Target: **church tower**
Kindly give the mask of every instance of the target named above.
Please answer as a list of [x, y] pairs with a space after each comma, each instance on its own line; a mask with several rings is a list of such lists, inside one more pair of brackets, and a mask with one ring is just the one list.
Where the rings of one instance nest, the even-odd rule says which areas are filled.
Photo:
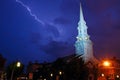
[[96, 60], [93, 55], [93, 44], [91, 40], [90, 41], [90, 37], [87, 32], [87, 27], [86, 23], [84, 19], [82, 8], [81, 3], [80, 6], [80, 19], [78, 23], [78, 29], [77, 27], [78, 31], [78, 34], [76, 38], [77, 38], [77, 41], [75, 43], [76, 55], [82, 57], [85, 62], [86, 62], [90, 61], [95, 62]]

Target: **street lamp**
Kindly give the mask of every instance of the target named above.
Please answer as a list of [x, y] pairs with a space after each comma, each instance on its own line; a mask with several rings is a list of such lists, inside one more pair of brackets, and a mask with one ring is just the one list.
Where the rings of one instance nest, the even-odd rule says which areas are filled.
[[105, 76], [102, 72], [101, 76], [104, 77]]
[[112, 64], [108, 61], [104, 61], [103, 64], [103, 66], [108, 67]]
[[62, 71], [59, 71], [59, 75], [62, 75]]
[[14, 65], [13, 66], [11, 77], [11, 80], [13, 80], [13, 76], [14, 72], [16, 66], [19, 67], [22, 65], [20, 64], [22, 63], [18, 62]]
[[21, 65], [21, 63], [19, 62], [17, 62], [17, 67], [20, 67]]
[[50, 76], [53, 77], [53, 74], [51, 72]]
[[115, 76], [118, 78], [120, 77], [119, 75], [118, 75]]

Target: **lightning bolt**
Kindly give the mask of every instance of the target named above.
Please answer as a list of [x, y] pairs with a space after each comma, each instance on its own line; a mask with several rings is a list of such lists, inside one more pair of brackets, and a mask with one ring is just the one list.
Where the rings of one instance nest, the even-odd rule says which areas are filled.
[[25, 7], [31, 16], [34, 17], [35, 20], [41, 24], [44, 25], [45, 23], [41, 20], [33, 13], [32, 12], [29, 6], [25, 5], [22, 1], [18, 0], [15, 1], [18, 3], [19, 3], [24, 7]]

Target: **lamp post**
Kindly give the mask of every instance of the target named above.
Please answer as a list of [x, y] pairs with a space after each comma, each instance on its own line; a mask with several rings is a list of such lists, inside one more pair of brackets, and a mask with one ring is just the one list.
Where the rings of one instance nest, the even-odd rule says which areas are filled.
[[21, 64], [22, 63], [18, 62], [14, 65], [13, 66], [13, 67], [11, 75], [11, 80], [13, 80], [13, 76], [16, 65], [18, 67], [22, 66], [21, 65]]

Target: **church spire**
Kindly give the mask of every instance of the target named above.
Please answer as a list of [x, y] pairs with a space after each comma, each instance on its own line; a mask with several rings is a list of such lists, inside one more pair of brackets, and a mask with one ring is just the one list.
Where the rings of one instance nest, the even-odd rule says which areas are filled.
[[89, 38], [88, 34], [87, 33], [87, 27], [86, 23], [84, 19], [82, 8], [81, 2], [80, 4], [80, 14], [79, 18], [80, 18], [78, 25], [78, 36], [76, 37], [83, 38]]
[[76, 55], [82, 55], [82, 59], [83, 58], [85, 62], [92, 61], [96, 60], [95, 59], [93, 55], [93, 48], [92, 41], [91, 41], [87, 32], [87, 26], [83, 15], [82, 6], [80, 2], [80, 18], [79, 16], [80, 19], [78, 25], [78, 32], [77, 39], [75, 43]]
[[84, 18], [82, 8], [81, 2], [80, 4], [80, 14], [79, 18], [80, 16], [80, 21], [85, 21]]

